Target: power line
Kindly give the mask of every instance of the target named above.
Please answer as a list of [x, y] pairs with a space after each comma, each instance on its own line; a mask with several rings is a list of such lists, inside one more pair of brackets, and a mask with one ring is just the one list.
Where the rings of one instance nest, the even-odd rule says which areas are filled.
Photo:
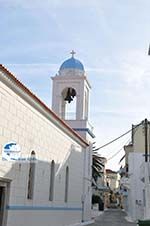
[[113, 155], [109, 158], [106, 160], [108, 161], [115, 157], [116, 155], [120, 153], [123, 147], [120, 149]]
[[[121, 148], [115, 153], [110, 157], [106, 160], [108, 161], [112, 159], [120, 153], [123, 148], [124, 147]], [[136, 126], [134, 128], [133, 134], [135, 134], [135, 132], [136, 132], [139, 125], [143, 124], [141, 123]], [[124, 145], [126, 145], [130, 140], [129, 138], [125, 143]], [[131, 128], [131, 130], [132, 130], [132, 129]]]
[[[118, 149], [119, 151], [122, 146], [123, 148], [125, 144], [126, 146], [126, 142], [128, 142], [132, 139], [129, 137], [128, 138], [122, 141], [123, 142], [118, 142], [119, 144], [115, 147], [117, 148], [114, 148], [110, 151], [109, 152], [107, 157], [105, 158], [108, 158], [113, 155], [114, 155], [114, 154]], [[103, 153], [105, 153], [105, 150], [100, 151]], [[126, 135], [129, 136], [130, 136], [130, 134]]]
[[[123, 148], [122, 146], [119, 150], [106, 160], [108, 161], [112, 159], [120, 153]], [[129, 141], [130, 139], [129, 139], [125, 142], [125, 146]]]
[[[97, 151], [109, 145], [118, 140], [124, 136], [132, 131], [132, 129], [129, 130], [123, 134], [118, 137], [103, 145], [96, 149], [94, 150]], [[138, 127], [138, 126], [142, 124], [142, 121], [141, 123], [135, 126], [134, 129]]]
[[[120, 159], [119, 164], [120, 164], [122, 160], [126, 157], [126, 152], [123, 157]], [[134, 135], [137, 130], [138, 127], [136, 127], [134, 131], [133, 129], [133, 134], [132, 137]], [[141, 124], [142, 124], [142, 123], [141, 122]]]

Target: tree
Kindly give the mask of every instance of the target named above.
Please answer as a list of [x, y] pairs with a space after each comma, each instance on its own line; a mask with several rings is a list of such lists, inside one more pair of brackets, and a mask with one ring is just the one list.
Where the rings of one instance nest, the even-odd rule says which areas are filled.
[[97, 178], [102, 176], [102, 169], [104, 168], [103, 159], [97, 152], [98, 149], [95, 149], [95, 147], [93, 147], [92, 160], [92, 178], [95, 183], [97, 182]]

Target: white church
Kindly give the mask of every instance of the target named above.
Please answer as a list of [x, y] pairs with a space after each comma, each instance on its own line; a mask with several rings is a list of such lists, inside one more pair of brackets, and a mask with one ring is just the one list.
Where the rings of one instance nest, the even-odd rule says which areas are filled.
[[90, 84], [89, 83], [82, 63], [74, 57], [75, 52], [71, 51], [72, 56], [61, 65], [59, 71], [52, 79], [53, 84], [52, 105], [52, 110], [48, 107], [22, 83], [7, 69], [2, 65], [0, 65], [0, 160], [0, 226], [63, 226], [84, 225], [91, 222], [91, 175], [92, 153], [92, 144], [94, 136], [91, 126], [88, 121]]

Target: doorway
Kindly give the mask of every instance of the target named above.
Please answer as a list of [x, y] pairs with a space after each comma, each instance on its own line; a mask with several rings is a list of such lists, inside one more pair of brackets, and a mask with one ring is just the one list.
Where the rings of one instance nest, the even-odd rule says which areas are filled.
[[5, 187], [0, 186], [0, 225], [4, 224], [3, 223], [4, 216], [5, 206]]
[[4, 181], [0, 180], [0, 226], [6, 226], [7, 224], [7, 208], [9, 197], [10, 183], [8, 182], [6, 182], [5, 178]]

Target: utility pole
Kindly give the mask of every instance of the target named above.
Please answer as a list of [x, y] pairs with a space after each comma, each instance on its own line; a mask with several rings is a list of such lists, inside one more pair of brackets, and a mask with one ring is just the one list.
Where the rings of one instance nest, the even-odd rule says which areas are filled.
[[148, 162], [148, 138], [147, 140], [148, 136], [147, 138], [148, 132], [147, 134], [148, 128], [148, 120], [146, 119], [145, 118], [144, 123], [145, 137], [145, 162]]
[[[148, 150], [149, 152], [148, 148], [149, 150], [149, 134], [148, 132], [149, 124], [147, 119], [145, 119], [144, 122], [145, 138], [145, 165], [144, 169], [145, 173], [144, 171], [145, 185], [145, 197], [148, 198], [149, 196], [149, 191], [150, 193], [149, 186], [149, 174], [150, 176], [149, 171], [149, 167], [148, 158], [150, 161]], [[146, 219], [149, 215], [149, 199], [147, 200], [146, 198], [145, 207], [145, 217]]]

